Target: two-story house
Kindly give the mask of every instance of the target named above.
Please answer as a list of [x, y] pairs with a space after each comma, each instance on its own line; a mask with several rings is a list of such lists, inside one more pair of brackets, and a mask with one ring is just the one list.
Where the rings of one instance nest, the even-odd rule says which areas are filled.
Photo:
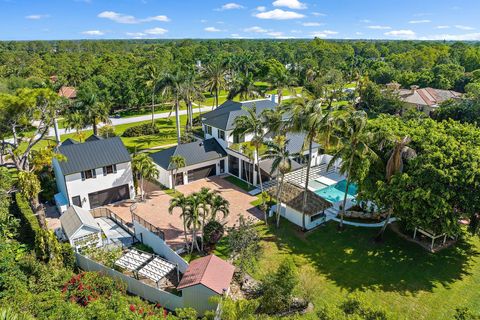
[[[256, 107], [256, 114], [260, 117], [263, 111], [274, 109], [277, 105], [274, 101], [266, 99], [240, 102], [227, 101], [214, 110], [201, 115], [204, 136], [204, 140], [172, 147], [151, 155], [160, 172], [159, 182], [168, 187], [172, 187], [174, 180], [176, 185], [186, 184], [192, 181], [210, 176], [228, 173], [257, 186], [259, 179], [256, 168], [256, 158], [252, 148], [244, 148], [254, 135], [241, 136], [232, 134], [234, 129], [236, 117], [248, 114], [245, 109]], [[308, 150], [304, 150], [303, 145], [305, 135], [300, 133], [288, 133], [286, 137], [289, 141], [288, 148], [291, 153], [302, 153], [304, 157], [308, 154]], [[262, 181], [269, 181], [276, 174], [271, 174], [272, 161], [268, 160], [261, 160], [259, 165], [262, 173]], [[170, 162], [170, 158], [175, 155], [185, 158], [185, 166], [177, 170]], [[306, 158], [293, 160], [293, 169], [300, 168]], [[318, 144], [314, 144], [312, 165], [317, 163]], [[272, 133], [266, 133], [265, 139], [273, 139]]]
[[55, 201], [60, 212], [64, 212], [68, 206], [73, 205], [87, 209], [91, 209], [112, 203], [128, 199], [132, 199], [135, 195], [130, 154], [119, 137], [103, 139], [96, 136], [91, 136], [82, 143], [69, 139], [65, 141], [57, 148], [57, 152], [63, 155], [66, 159], [53, 159], [53, 166], [58, 192], [55, 196]]

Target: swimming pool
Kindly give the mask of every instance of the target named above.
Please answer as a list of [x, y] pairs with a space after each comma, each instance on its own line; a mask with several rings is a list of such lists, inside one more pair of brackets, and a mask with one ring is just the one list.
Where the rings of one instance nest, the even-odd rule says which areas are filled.
[[[333, 185], [328, 186], [318, 183], [318, 185], [320, 188], [315, 191], [315, 193], [330, 202], [335, 203], [341, 201], [343, 201], [344, 197], [344, 193], [346, 185], [346, 180], [342, 180], [337, 183]], [[350, 183], [348, 192], [347, 199], [352, 199], [356, 197], [357, 191], [357, 185], [353, 183]], [[323, 187], [319, 186], [319, 185], [323, 185]]]

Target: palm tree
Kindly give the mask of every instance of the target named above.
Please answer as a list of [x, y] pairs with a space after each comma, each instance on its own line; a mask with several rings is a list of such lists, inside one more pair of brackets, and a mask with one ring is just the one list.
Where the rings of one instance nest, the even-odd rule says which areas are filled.
[[[210, 92], [214, 92], [215, 94], [214, 107], [218, 108], [219, 104], [219, 91], [223, 89], [226, 83], [225, 80], [225, 69], [222, 63], [219, 60], [211, 62], [203, 71], [203, 76], [205, 80], [205, 86]], [[213, 110], [213, 105], [212, 108]]]
[[173, 188], [171, 189], [175, 190], [176, 184], [176, 178], [179, 169], [184, 167], [186, 166], [186, 162], [184, 157], [179, 155], [174, 155], [170, 157], [170, 166], [174, 167], [173, 172], [172, 184]]
[[169, 205], [170, 203], [168, 210], [171, 215], [176, 207], [180, 208], [181, 212], [180, 216], [181, 216], [183, 224], [184, 232], [184, 238], [186, 249], [188, 252], [189, 248], [187, 233], [187, 225], [186, 218], [188, 214], [189, 207], [188, 206], [188, 199], [182, 194], [178, 194], [170, 200]]
[[187, 131], [191, 131], [193, 126], [193, 104], [194, 100], [201, 100], [203, 97], [203, 91], [200, 86], [197, 80], [194, 72], [192, 72], [187, 74], [184, 80], [181, 85], [180, 90], [180, 94], [182, 99], [184, 100], [187, 107]]
[[268, 80], [271, 84], [271, 88], [276, 90], [277, 91], [278, 99], [278, 104], [280, 104], [282, 100], [283, 92], [284, 89], [288, 89], [290, 92], [294, 92], [294, 90], [292, 84], [292, 80], [288, 72], [285, 68], [273, 68], [270, 75], [268, 76]]
[[79, 113], [83, 115], [84, 119], [84, 123], [90, 123], [93, 128], [93, 134], [96, 135], [98, 134], [98, 124], [101, 122], [109, 123], [109, 108], [106, 103], [99, 100], [97, 94], [88, 91], [84, 92], [80, 91], [77, 99], [76, 108]]
[[340, 169], [340, 173], [346, 176], [346, 183], [341, 211], [340, 210], [341, 217], [339, 226], [339, 230], [343, 230], [343, 221], [346, 208], [346, 203], [348, 194], [349, 186], [353, 178], [354, 173], [360, 174], [362, 166], [368, 156], [376, 157], [376, 153], [368, 147], [368, 143], [371, 138], [367, 130], [368, 115], [363, 111], [350, 111], [343, 117], [339, 119], [339, 126], [335, 135], [339, 142], [336, 151], [328, 165], [328, 169], [338, 160], [342, 161]]
[[69, 130], [75, 130], [76, 134], [75, 136], [81, 141], [79, 142], [83, 142], [84, 138], [84, 133], [83, 135], [82, 130], [85, 126], [84, 117], [80, 112], [76, 111], [72, 112], [68, 112], [65, 116], [65, 128]]
[[214, 193], [210, 201], [210, 220], [216, 220], [217, 213], [221, 213], [224, 220], [229, 214], [229, 201], [223, 198], [220, 194], [216, 193]]
[[262, 158], [265, 159], [269, 159], [273, 160], [272, 163], [271, 174], [277, 171], [279, 175], [279, 182], [277, 183], [276, 198], [277, 203], [276, 208], [276, 227], [279, 228], [280, 218], [280, 209], [281, 205], [280, 196], [282, 192], [284, 181], [285, 174], [289, 173], [291, 171], [292, 163], [292, 158], [297, 156], [300, 154], [292, 154], [287, 150], [288, 140], [286, 140], [284, 136], [278, 136], [272, 141], [266, 141], [267, 150]]
[[158, 178], [159, 172], [155, 164], [150, 156], [146, 153], [141, 153], [133, 156], [132, 166], [135, 173], [140, 175], [141, 181], [141, 200], [143, 201], [145, 196], [144, 187], [144, 179], [154, 179]]
[[156, 125], [155, 124], [154, 116], [155, 114], [155, 96], [157, 92], [158, 88], [158, 84], [160, 80], [160, 74], [155, 65], [149, 64], [144, 67], [145, 71], [144, 78], [143, 78], [145, 85], [151, 92], [151, 102], [152, 122], [152, 126]]
[[174, 100], [174, 105], [176, 117], [177, 140], [180, 145], [181, 139], [180, 122], [179, 107], [182, 91], [182, 85], [185, 80], [184, 75], [178, 70], [174, 73], [169, 73], [165, 74], [159, 83], [159, 88], [162, 92], [162, 95], [166, 95], [171, 94]]
[[[213, 198], [213, 194], [209, 188], [203, 187], [201, 189], [196, 195], [198, 195], [202, 202], [201, 216], [202, 218], [201, 222], [201, 226], [202, 234], [205, 226], [205, 221], [210, 218], [210, 214], [211, 204]], [[201, 249], [203, 252], [204, 246], [204, 242], [202, 237]]]
[[234, 80], [228, 94], [227, 99], [230, 100], [234, 99], [236, 96], [240, 96], [240, 100], [245, 100], [257, 97], [260, 95], [255, 85], [255, 81], [252, 73], [248, 74], [239, 74]]
[[285, 111], [292, 116], [288, 121], [287, 126], [287, 130], [294, 132], [306, 133], [305, 134], [304, 148], [306, 145], [308, 149], [308, 156], [306, 168], [306, 175], [304, 185], [304, 189], [302, 211], [302, 226], [305, 231], [305, 223], [307, 200], [307, 193], [308, 189], [313, 149], [313, 141], [320, 141], [325, 149], [329, 148], [331, 140], [331, 134], [333, 126], [333, 117], [336, 111], [335, 109], [328, 109], [322, 106], [322, 102], [320, 99], [312, 100], [307, 100], [302, 97], [297, 99], [292, 103], [284, 106]]
[[261, 170], [259, 164], [259, 149], [263, 144], [263, 140], [265, 135], [264, 122], [262, 117], [258, 116], [256, 110], [255, 104], [250, 108], [244, 108], [246, 114], [235, 118], [234, 123], [234, 129], [230, 135], [243, 135], [252, 134], [253, 136], [250, 143], [255, 149], [255, 159], [259, 181], [260, 189], [263, 193], [263, 186], [261, 174]]
[[[388, 160], [386, 164], [386, 182], [390, 183], [392, 178], [395, 174], [403, 172], [404, 161], [416, 157], [416, 153], [414, 149], [411, 148], [407, 145], [411, 142], [411, 138], [407, 136], [402, 137], [404, 138], [397, 138], [393, 141], [394, 143], [393, 149], [390, 151], [390, 155]], [[393, 208], [394, 207], [390, 206], [385, 222], [376, 238], [376, 241], [381, 241], [387, 226], [389, 223], [391, 216], [393, 212]]]
[[260, 117], [263, 121], [263, 126], [267, 132], [272, 133], [275, 135], [286, 135], [285, 129], [286, 129], [284, 118], [284, 109], [279, 104], [273, 109], [266, 109], [262, 112]]
[[187, 197], [187, 199], [189, 210], [187, 211], [186, 220], [187, 225], [192, 229], [192, 245], [190, 253], [192, 253], [194, 245], [199, 253], [200, 250], [197, 239], [197, 232], [199, 227], [201, 223], [200, 221], [200, 217], [202, 210], [205, 210], [204, 205], [205, 207], [204, 199], [198, 193], [194, 193]]

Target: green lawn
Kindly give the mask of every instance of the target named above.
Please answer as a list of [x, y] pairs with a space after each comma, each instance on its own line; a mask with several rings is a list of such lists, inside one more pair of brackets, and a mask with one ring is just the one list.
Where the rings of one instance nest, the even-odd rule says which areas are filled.
[[255, 187], [248, 184], [244, 181], [234, 176], [229, 175], [224, 179], [226, 180], [238, 187], [248, 192], [255, 189]]
[[[336, 232], [336, 223], [330, 223], [306, 235], [298, 232], [296, 227], [282, 219], [281, 227], [278, 231], [273, 227], [268, 231], [264, 225], [259, 227], [265, 236], [261, 244], [263, 249], [258, 264], [252, 274], [256, 278], [260, 279], [276, 268], [283, 259], [291, 257], [299, 268], [301, 281], [301, 290], [311, 292], [315, 305], [320, 306], [326, 303], [339, 303], [350, 293], [356, 293], [362, 298], [387, 311], [393, 319], [451, 319], [456, 307], [468, 307], [473, 311], [480, 312], [480, 239], [468, 237], [453, 247], [434, 254], [428, 253], [418, 246], [400, 238], [390, 231], [386, 232], [386, 241], [382, 244], [376, 244], [371, 241], [377, 230], [349, 227], [342, 233]], [[225, 257], [228, 253], [223, 245], [219, 244], [217, 253]]]

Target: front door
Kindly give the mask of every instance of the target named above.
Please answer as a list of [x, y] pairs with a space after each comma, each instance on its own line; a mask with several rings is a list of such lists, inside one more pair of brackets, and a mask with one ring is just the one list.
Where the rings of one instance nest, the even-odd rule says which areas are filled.
[[220, 163], [220, 174], [226, 173], [225, 172], [225, 160], [221, 160]]

